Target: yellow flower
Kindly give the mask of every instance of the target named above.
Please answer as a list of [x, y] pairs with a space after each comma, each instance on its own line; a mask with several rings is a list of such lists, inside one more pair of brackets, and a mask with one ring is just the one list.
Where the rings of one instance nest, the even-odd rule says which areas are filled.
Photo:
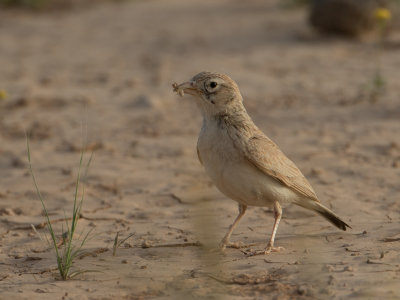
[[0, 101], [3, 100], [5, 100], [7, 98], [7, 94], [5, 90], [0, 89]]
[[374, 11], [375, 20], [376, 18], [379, 21], [387, 21], [391, 19], [391, 14], [390, 10], [389, 10], [385, 8], [379, 8]]

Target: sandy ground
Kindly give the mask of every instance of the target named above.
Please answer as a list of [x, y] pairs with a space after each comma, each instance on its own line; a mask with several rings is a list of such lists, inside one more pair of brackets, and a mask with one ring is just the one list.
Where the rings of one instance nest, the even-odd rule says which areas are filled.
[[[86, 9], [46, 13], [0, 11], [0, 89], [7, 91], [8, 97], [0, 103], [0, 299], [254, 299], [314, 299], [391, 299], [400, 298], [400, 214], [400, 106], [398, 97], [400, 93], [400, 37], [393, 32], [381, 55], [382, 70], [387, 83], [387, 93], [374, 105], [366, 100], [365, 86], [371, 79], [375, 66], [376, 38], [354, 41], [317, 35], [306, 25], [306, 10], [285, 8], [279, 1], [255, 0], [245, 4], [241, 1], [181, 0], [160, 1], [154, 0], [103, 4]], [[200, 115], [192, 100], [172, 94], [171, 82], [183, 82], [202, 70], [224, 71], [239, 83], [248, 111], [256, 122], [302, 170], [309, 179], [323, 203], [329, 206], [354, 228], [342, 233], [320, 217], [295, 206], [285, 209], [275, 244], [285, 251], [264, 256], [247, 257], [239, 249], [228, 249], [224, 255], [201, 246], [215, 247], [238, 212], [236, 203], [220, 194], [211, 183], [197, 160], [195, 146], [201, 123]], [[99, 271], [86, 273], [67, 281], [59, 280], [54, 253], [41, 238], [45, 233], [43, 212], [28, 171], [24, 129], [29, 132], [34, 169], [57, 233], [61, 235], [63, 213], [70, 214], [82, 140], [87, 133], [89, 147], [95, 153], [86, 181], [86, 193], [78, 232], [93, 229], [89, 242], [83, 247], [87, 254], [76, 261], [74, 269]], [[260, 249], [265, 246], [273, 224], [273, 216], [269, 208], [250, 208], [232, 237]], [[134, 233], [112, 257], [113, 240], [118, 231], [122, 238]], [[32, 230], [31, 224], [36, 225], [39, 235]]]

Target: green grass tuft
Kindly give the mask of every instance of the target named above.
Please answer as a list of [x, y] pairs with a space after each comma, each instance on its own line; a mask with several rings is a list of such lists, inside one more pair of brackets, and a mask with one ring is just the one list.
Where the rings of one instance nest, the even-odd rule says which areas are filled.
[[[82, 270], [72, 271], [71, 268], [73, 265], [74, 261], [81, 253], [82, 248], [87, 240], [91, 230], [86, 233], [82, 239], [78, 238], [79, 242], [78, 245], [74, 245], [74, 238], [83, 203], [85, 188], [83, 184], [82, 189], [82, 196], [78, 200], [78, 194], [81, 181], [81, 177], [83, 162], [84, 150], [81, 151], [78, 173], [75, 186], [74, 200], [71, 221], [69, 225], [68, 219], [65, 215], [65, 219], [67, 230], [62, 236], [62, 241], [60, 245], [57, 243], [57, 239], [43, 198], [34, 175], [31, 160], [31, 156], [28, 136], [26, 136], [27, 144], [27, 153], [29, 165], [29, 169], [38, 196], [40, 200], [44, 211], [48, 229], [51, 239], [50, 244], [55, 251], [58, 269], [62, 279], [65, 280], [88, 271], [86, 270]], [[86, 166], [86, 174], [92, 160], [93, 152]]]

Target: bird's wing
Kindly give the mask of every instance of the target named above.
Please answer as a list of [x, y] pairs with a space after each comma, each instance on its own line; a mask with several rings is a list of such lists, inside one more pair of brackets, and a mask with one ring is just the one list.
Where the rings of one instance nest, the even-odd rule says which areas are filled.
[[298, 193], [318, 202], [319, 201], [313, 189], [308, 181], [294, 163], [288, 158], [284, 154], [278, 147], [278, 146], [263, 134], [261, 133], [255, 133], [247, 142], [242, 144], [244, 147], [244, 154], [247, 160], [264, 173], [278, 180], [288, 187]]

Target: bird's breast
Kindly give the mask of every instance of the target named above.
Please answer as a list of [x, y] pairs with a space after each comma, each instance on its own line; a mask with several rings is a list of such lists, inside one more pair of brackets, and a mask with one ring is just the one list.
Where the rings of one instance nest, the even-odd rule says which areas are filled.
[[248, 204], [249, 199], [254, 199], [258, 198], [256, 189], [254, 189], [254, 180], [257, 172], [252, 166], [247, 164], [236, 148], [233, 141], [225, 130], [217, 126], [211, 127], [203, 128], [198, 139], [198, 150], [204, 167], [207, 174], [219, 190], [227, 196], [243, 204]]
[[226, 167], [238, 160], [238, 154], [234, 151], [234, 146], [233, 142], [226, 131], [215, 126], [211, 126], [206, 128], [203, 127], [199, 136], [197, 147], [204, 167], [207, 173], [215, 183], [220, 181]]

